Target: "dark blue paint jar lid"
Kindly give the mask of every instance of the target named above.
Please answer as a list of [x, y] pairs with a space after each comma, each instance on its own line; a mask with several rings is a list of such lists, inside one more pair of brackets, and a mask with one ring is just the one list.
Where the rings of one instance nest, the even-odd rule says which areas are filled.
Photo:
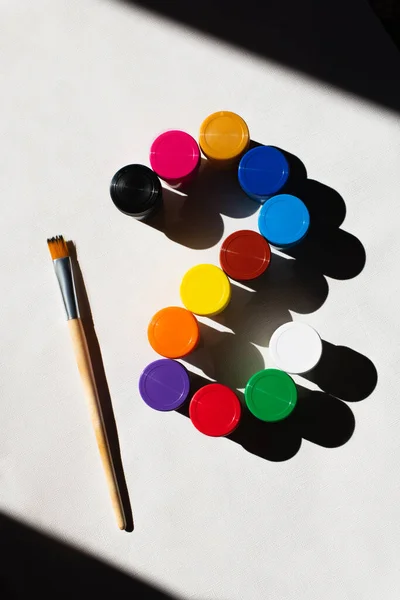
[[272, 245], [279, 248], [286, 248], [294, 245], [300, 242], [307, 234], [310, 224], [310, 218], [308, 209], [305, 205], [298, 197], [287, 194], [281, 194], [271, 198], [261, 207], [258, 220], [259, 231], [267, 240]]
[[239, 164], [238, 173], [239, 183], [246, 194], [253, 199], [261, 203], [281, 190], [288, 180], [289, 174], [289, 165], [287, 160], [283, 153], [275, 147], [269, 146], [259, 146], [247, 152], [242, 158]]

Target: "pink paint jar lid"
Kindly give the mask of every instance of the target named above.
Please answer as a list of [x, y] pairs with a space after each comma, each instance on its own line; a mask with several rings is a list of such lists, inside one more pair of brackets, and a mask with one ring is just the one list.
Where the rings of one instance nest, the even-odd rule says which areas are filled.
[[158, 176], [165, 180], [182, 180], [188, 177], [198, 168], [200, 161], [200, 149], [195, 139], [187, 133], [179, 130], [171, 130], [163, 133], [156, 138], [153, 143], [150, 150], [150, 163], [152, 168]]

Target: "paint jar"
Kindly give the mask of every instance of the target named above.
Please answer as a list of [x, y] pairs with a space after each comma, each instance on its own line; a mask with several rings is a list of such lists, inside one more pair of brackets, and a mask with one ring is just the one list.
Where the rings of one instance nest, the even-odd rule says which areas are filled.
[[223, 242], [221, 247], [219, 259], [221, 267], [228, 276], [236, 280], [243, 281], [255, 279], [263, 274], [269, 266], [271, 258], [271, 253], [269, 245], [266, 239], [257, 232], [249, 230], [239, 230], [228, 236]]
[[187, 355], [195, 349], [200, 339], [199, 326], [196, 318], [192, 313], [185, 309], [180, 307], [168, 307], [162, 309], [155, 314], [151, 320], [148, 327], [148, 339], [151, 346], [157, 353], [167, 358], [173, 359], [183, 357]]
[[156, 410], [161, 411], [170, 411], [178, 409], [187, 400], [190, 390], [190, 381], [188, 373], [184, 366], [177, 362], [169, 359], [160, 359], [149, 364], [143, 371], [139, 380], [139, 391], [142, 398], [147, 405]]
[[224, 310], [230, 302], [231, 294], [231, 286], [228, 278], [224, 272], [217, 266], [210, 264], [200, 264], [187, 271], [182, 280], [180, 288], [180, 293], [181, 299], [185, 307], [191, 312], [201, 316], [213, 316], [218, 314]]
[[296, 245], [304, 239], [309, 229], [310, 223], [310, 217], [308, 209], [302, 201], [295, 196], [287, 194], [282, 194], [270, 198], [261, 208], [259, 213], [258, 222], [259, 231], [267, 240], [273, 246], [283, 249]]
[[248, 408], [255, 417], [266, 422], [277, 422], [289, 416], [295, 408], [297, 401], [297, 389], [295, 384], [291, 377], [285, 372], [275, 369], [265, 369], [254, 374], [249, 380], [245, 388], [245, 401]]
[[248, 127], [245, 121], [238, 115], [229, 111], [219, 111], [208, 116], [203, 122], [200, 128], [199, 143], [201, 150], [211, 164], [220, 167], [230, 166], [238, 161], [241, 156], [248, 148], [250, 141], [250, 136]]
[[173, 188], [178, 189], [183, 187], [190, 183], [194, 178], [200, 165], [200, 150], [198, 145], [194, 138], [185, 132], [177, 130], [171, 130], [163, 133], [156, 138], [153, 143], [150, 150], [150, 163], [152, 168], [156, 174]]
[[122, 212], [139, 220], [145, 220], [157, 212], [162, 206], [162, 188], [160, 180], [154, 172], [146, 166], [139, 164], [131, 164], [120, 169], [113, 177], [110, 186], [110, 196], [115, 206]]
[[189, 416], [194, 426], [203, 434], [214, 437], [222, 437], [231, 434], [237, 427], [239, 423], [242, 411], [240, 402], [237, 396], [231, 389], [224, 385], [216, 383], [211, 383], [199, 389], [194, 395], [190, 402], [189, 409]]
[[315, 368], [322, 356], [322, 342], [320, 337], [316, 330], [306, 323], [296, 322], [288, 322], [279, 327], [272, 335], [269, 345], [269, 349], [271, 357], [278, 368], [293, 374], [303, 374], [308, 372]]
[[251, 198], [260, 203], [264, 203], [267, 199], [276, 194], [281, 190], [286, 183], [289, 177], [289, 164], [286, 158], [282, 152], [273, 146], [259, 146], [248, 151], [242, 158], [239, 164], [238, 173], [238, 177], [240, 185], [245, 193]]

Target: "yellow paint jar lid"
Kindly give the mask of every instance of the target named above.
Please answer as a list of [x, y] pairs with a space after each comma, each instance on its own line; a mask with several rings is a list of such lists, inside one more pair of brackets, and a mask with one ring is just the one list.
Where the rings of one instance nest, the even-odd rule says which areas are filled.
[[249, 129], [245, 121], [238, 115], [229, 111], [219, 111], [208, 116], [203, 122], [200, 128], [199, 144], [203, 153], [208, 159], [218, 161], [231, 161], [239, 158], [249, 145], [250, 139]]
[[193, 313], [203, 316], [212, 316], [223, 311], [229, 303], [231, 296], [231, 286], [228, 278], [220, 268], [214, 265], [208, 264], [200, 264], [187, 271], [182, 280], [180, 291], [181, 300], [186, 308]]

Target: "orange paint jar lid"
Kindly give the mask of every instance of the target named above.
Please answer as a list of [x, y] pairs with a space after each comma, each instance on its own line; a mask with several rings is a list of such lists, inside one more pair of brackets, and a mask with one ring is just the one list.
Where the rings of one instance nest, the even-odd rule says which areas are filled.
[[219, 162], [228, 161], [232, 161], [239, 158], [248, 147], [250, 140], [250, 136], [248, 127], [245, 121], [237, 114], [229, 111], [219, 111], [208, 116], [203, 122], [200, 128], [199, 145], [204, 155], [209, 159]]
[[150, 344], [155, 351], [162, 356], [173, 359], [184, 357], [192, 351], [197, 346], [199, 339], [199, 327], [196, 317], [189, 311], [180, 307], [168, 307], [162, 309], [155, 314], [151, 320], [148, 327], [148, 339]]

